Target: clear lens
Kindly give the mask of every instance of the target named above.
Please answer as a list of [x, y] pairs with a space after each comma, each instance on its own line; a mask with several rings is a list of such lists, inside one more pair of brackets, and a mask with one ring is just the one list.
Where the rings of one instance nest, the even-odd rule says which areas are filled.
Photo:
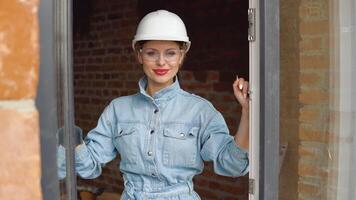
[[[161, 54], [158, 50], [152, 49], [141, 49], [140, 51], [142, 55], [142, 58], [147, 61], [156, 61], [160, 59], [161, 55]], [[182, 51], [181, 49], [168, 49], [163, 52], [163, 59], [168, 62], [174, 62], [178, 60], [180, 58]]]

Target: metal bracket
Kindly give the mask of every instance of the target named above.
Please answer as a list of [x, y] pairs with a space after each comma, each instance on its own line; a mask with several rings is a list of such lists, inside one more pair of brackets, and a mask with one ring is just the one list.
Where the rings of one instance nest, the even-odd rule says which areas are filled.
[[254, 194], [255, 192], [255, 180], [253, 179], [249, 179], [249, 194]]
[[251, 102], [252, 98], [252, 93], [253, 93], [250, 89], [247, 94], [248, 96], [248, 98]]
[[255, 24], [256, 20], [255, 22], [256, 18], [256, 15], [255, 8], [249, 8], [248, 11], [248, 24], [249, 22], [248, 31], [248, 41], [251, 42], [255, 41], [256, 38], [255, 33], [255, 28], [256, 22]]

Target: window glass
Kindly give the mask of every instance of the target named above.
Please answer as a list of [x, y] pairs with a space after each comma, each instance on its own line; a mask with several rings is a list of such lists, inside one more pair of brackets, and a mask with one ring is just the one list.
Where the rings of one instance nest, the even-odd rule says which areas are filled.
[[286, 1], [281, 1], [281, 52], [280, 97], [281, 103], [280, 112], [281, 144], [288, 144], [287, 150], [283, 160], [280, 176], [280, 184], [279, 199], [321, 199], [344, 200], [355, 199], [355, 164], [356, 159], [355, 148], [356, 119], [355, 115], [356, 109], [354, 103], [356, 99], [356, 82], [355, 78], [356, 72], [356, 51], [355, 16], [354, 12], [356, 4], [354, 0], [344, 1]]

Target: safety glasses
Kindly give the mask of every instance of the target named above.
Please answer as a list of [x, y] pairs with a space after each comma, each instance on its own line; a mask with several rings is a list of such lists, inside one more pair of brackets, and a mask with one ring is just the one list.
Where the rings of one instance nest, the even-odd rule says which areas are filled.
[[[143, 60], [150, 61], [152, 62], [157, 61], [161, 58], [161, 54], [158, 50], [149, 48], [143, 48], [145, 49], [140, 49], [139, 52], [141, 53]], [[175, 62], [179, 60], [183, 53], [183, 50], [181, 49], [168, 49], [164, 51], [162, 55], [163, 55], [163, 59], [167, 62]]]

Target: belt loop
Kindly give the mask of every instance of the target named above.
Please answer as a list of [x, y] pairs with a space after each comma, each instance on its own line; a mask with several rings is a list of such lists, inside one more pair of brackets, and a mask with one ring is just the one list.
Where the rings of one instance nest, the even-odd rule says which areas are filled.
[[125, 179], [124, 180], [124, 185], [126, 193], [129, 197], [131, 199], [135, 199], [135, 191], [133, 186], [130, 182]]
[[139, 191], [135, 191], [133, 195], [135, 200], [146, 200], [145, 194], [143, 192]]
[[190, 181], [188, 181], [187, 184], [189, 189], [189, 193], [192, 194], [193, 190], [193, 183]]

